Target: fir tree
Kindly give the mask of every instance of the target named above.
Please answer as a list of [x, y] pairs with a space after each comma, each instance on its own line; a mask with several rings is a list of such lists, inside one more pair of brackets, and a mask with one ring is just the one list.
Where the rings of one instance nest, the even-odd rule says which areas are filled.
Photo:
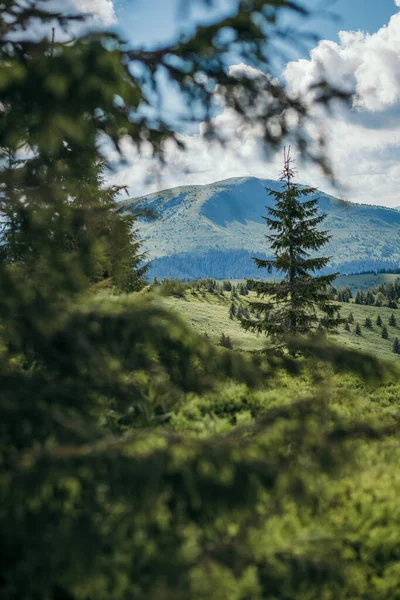
[[393, 345], [393, 353], [398, 354], [400, 354], [400, 342], [398, 338], [395, 338]]
[[236, 308], [234, 303], [232, 302], [230, 306], [229, 313], [229, 317], [232, 321], [236, 315]]
[[368, 329], [372, 329], [372, 322], [370, 317], [368, 317], [365, 319], [365, 323], [364, 326]]
[[382, 320], [380, 315], [378, 315], [376, 321], [376, 325], [380, 327], [382, 326]]
[[368, 291], [365, 298], [365, 304], [370, 306], [374, 305], [375, 301], [375, 299], [373, 294], [369, 289]]
[[356, 327], [355, 331], [356, 335], [360, 336], [362, 335], [361, 330], [361, 328], [358, 322], [356, 325]]
[[352, 312], [351, 312], [348, 317], [347, 322], [350, 324], [354, 324], [354, 316]]
[[358, 290], [355, 297], [355, 304], [360, 304], [358, 305], [364, 304], [364, 295], [362, 291]]
[[346, 322], [345, 325], [344, 329], [348, 332], [350, 332], [351, 331], [350, 326], [348, 322]]
[[276, 282], [252, 281], [252, 287], [260, 298], [268, 298], [268, 302], [260, 300], [255, 304], [264, 317], [259, 321], [242, 321], [243, 327], [265, 333], [271, 337], [277, 348], [286, 347], [285, 339], [297, 336], [306, 336], [321, 328], [325, 331], [332, 330], [344, 321], [339, 316], [339, 306], [333, 303], [330, 287], [338, 274], [315, 275], [329, 264], [329, 257], [311, 257], [310, 253], [316, 251], [326, 244], [330, 237], [326, 232], [319, 229], [327, 215], [318, 215], [318, 199], [302, 199], [314, 195], [316, 190], [312, 188], [302, 188], [292, 182], [294, 175], [289, 149], [284, 158], [284, 169], [280, 179], [284, 183], [282, 191], [266, 190], [275, 200], [275, 208], [268, 208], [269, 215], [264, 218], [269, 228], [276, 233], [266, 236], [275, 258], [271, 260], [253, 258], [258, 268], [266, 268], [270, 274], [274, 270], [283, 275], [283, 280]]
[[224, 348], [229, 349], [233, 349], [233, 345], [231, 340], [229, 336], [227, 336], [223, 333], [222, 333], [220, 338], [219, 345]]
[[389, 319], [389, 325], [393, 327], [396, 327], [397, 323], [396, 318], [394, 314], [392, 314]]
[[388, 330], [386, 325], [383, 325], [381, 335], [383, 339], [388, 339], [389, 335], [388, 337]]

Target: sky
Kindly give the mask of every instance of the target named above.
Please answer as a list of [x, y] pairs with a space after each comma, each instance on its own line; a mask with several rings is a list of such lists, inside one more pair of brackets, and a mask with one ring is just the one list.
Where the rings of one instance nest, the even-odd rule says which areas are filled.
[[[179, 0], [114, 0], [114, 7], [118, 25], [124, 36], [136, 44], [150, 45], [172, 39], [176, 33], [187, 30], [187, 24], [196, 20], [178, 14]], [[337, 15], [338, 21], [327, 19], [320, 19], [315, 21], [318, 35], [323, 39], [336, 39], [339, 29], [352, 30], [362, 30], [373, 33], [388, 22], [390, 17], [395, 13], [394, 0], [343, 0], [319, 2], [312, 0], [306, 0], [303, 4], [310, 7], [322, 7]], [[200, 14], [203, 18], [210, 15], [210, 9], [201, 11], [197, 10], [196, 15], [200, 21]], [[220, 2], [226, 6], [233, 3], [225, 2]], [[213, 11], [213, 16], [217, 13], [222, 11]]]
[[[290, 55], [290, 62], [281, 66], [280, 76], [290, 90], [307, 96], [309, 86], [318, 80], [322, 68], [326, 77], [336, 84], [342, 84], [353, 93], [352, 107], [337, 109], [331, 116], [316, 114], [325, 132], [331, 160], [335, 174], [342, 187], [334, 190], [319, 169], [310, 164], [299, 164], [299, 180], [352, 201], [396, 207], [400, 205], [399, 185], [400, 177], [400, 0], [302, 0], [310, 8], [330, 9], [339, 18], [315, 18], [309, 26], [321, 41], [309, 43], [308, 47]], [[280, 153], [267, 158], [261, 153], [257, 132], [249, 132], [245, 142], [235, 139], [235, 118], [230, 112], [222, 107], [216, 119], [216, 125], [232, 134], [232, 143], [221, 153], [220, 148], [210, 147], [202, 135], [202, 130], [187, 132], [184, 138], [187, 148], [185, 155], [172, 148], [167, 154], [168, 161], [160, 180], [152, 181], [147, 176], [154, 171], [150, 156], [137, 157], [132, 154], [130, 164], [122, 168], [114, 177], [119, 184], [127, 185], [133, 197], [172, 186], [209, 183], [234, 176], [253, 176], [277, 179], [282, 161]], [[115, 29], [133, 46], [155, 47], [175, 39], [181, 32], [188, 31], [197, 23], [214, 19], [232, 9], [232, 0], [219, 0], [219, 11], [198, 8], [183, 17], [178, 8], [180, 0], [67, 0], [80, 9], [93, 11], [102, 23]], [[292, 25], [302, 27], [301, 21], [295, 21]]]

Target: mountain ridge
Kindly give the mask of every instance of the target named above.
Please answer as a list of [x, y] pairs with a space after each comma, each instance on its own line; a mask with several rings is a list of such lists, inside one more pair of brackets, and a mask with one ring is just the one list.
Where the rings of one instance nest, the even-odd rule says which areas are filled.
[[[263, 218], [267, 212], [266, 207], [273, 206], [274, 200], [265, 189], [282, 190], [282, 182], [254, 177], [234, 177], [208, 184], [181, 186], [126, 200], [121, 203], [125, 212], [152, 211], [159, 216], [155, 220], [144, 217], [139, 220], [139, 229], [144, 245], [152, 262], [152, 275], [163, 277], [195, 278], [200, 276], [221, 277], [249, 277], [264, 275], [255, 269], [250, 256], [268, 256], [269, 249], [264, 236], [269, 232]], [[319, 197], [319, 212], [328, 215], [322, 227], [330, 231], [332, 239], [323, 251], [323, 255], [332, 256], [331, 269], [346, 273], [373, 268], [391, 268], [400, 264], [400, 211], [382, 206], [351, 203], [318, 190], [314, 197]]]

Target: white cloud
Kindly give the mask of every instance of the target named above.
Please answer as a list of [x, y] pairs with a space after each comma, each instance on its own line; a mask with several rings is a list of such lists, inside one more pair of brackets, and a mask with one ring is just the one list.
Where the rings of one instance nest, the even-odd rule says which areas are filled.
[[[394, 206], [400, 205], [399, 187], [400, 175], [400, 13], [396, 13], [387, 25], [374, 34], [346, 31], [340, 32], [338, 42], [323, 40], [313, 49], [308, 60], [301, 60], [287, 64], [284, 75], [289, 90], [309, 94], [309, 86], [319, 80], [322, 74], [335, 85], [353, 92], [353, 102], [350, 108], [337, 108], [332, 116], [322, 115], [319, 110], [313, 109], [325, 130], [330, 155], [337, 177], [346, 187], [342, 195], [353, 201]], [[250, 175], [276, 178], [281, 168], [281, 156], [274, 155], [266, 159], [261, 150], [259, 135], [256, 130], [241, 130], [231, 110], [226, 109], [215, 119], [216, 125], [232, 139], [225, 149], [208, 145], [200, 129], [199, 134], [184, 137], [188, 149], [184, 155], [171, 147], [167, 152], [168, 159], [162, 180], [143, 186], [143, 176], [154, 171], [151, 157], [136, 158], [132, 166], [122, 171], [116, 179], [120, 182], [129, 185], [133, 196], [168, 186], [210, 182], [225, 178]], [[327, 191], [333, 191], [318, 169], [310, 165], [299, 165], [299, 180]], [[253, 69], [239, 64], [232, 69], [245, 69], [251, 77]], [[400, 0], [396, 0], [396, 5], [400, 7]]]
[[294, 92], [306, 92], [310, 84], [314, 83], [323, 76], [338, 86], [343, 86], [350, 91], [354, 92], [354, 108], [374, 112], [384, 111], [396, 104], [400, 106], [400, 13], [393, 15], [388, 25], [383, 27], [376, 33], [371, 35], [363, 32], [343, 31], [339, 32], [339, 43], [326, 40], [321, 41], [311, 52], [310, 59], [289, 63], [284, 73], [289, 86]]
[[116, 16], [114, 6], [112, 0], [73, 0], [74, 6], [79, 12], [92, 14], [95, 20], [99, 21], [102, 25], [107, 26], [113, 25], [116, 21]]
[[116, 16], [112, 0], [38, 0], [38, 8], [51, 13], [61, 13], [67, 15], [88, 14], [88, 19], [83, 23], [73, 22], [69, 24], [68, 34], [63, 30], [56, 21], [48, 23], [44, 23], [40, 20], [36, 19], [32, 19], [26, 32], [22, 28], [11, 36], [15, 40], [28, 37], [35, 40], [51, 36], [52, 28], [54, 27], [57, 41], [63, 41], [88, 30], [99, 27], [108, 27], [116, 23]]

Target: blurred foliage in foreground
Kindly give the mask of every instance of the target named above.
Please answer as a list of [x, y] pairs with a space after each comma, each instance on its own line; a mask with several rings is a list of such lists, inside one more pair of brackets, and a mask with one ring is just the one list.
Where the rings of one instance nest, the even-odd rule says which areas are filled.
[[[115, 209], [115, 189], [104, 188], [100, 142], [119, 147], [126, 136], [139, 148], [148, 145], [161, 157], [165, 141], [177, 138], [172, 128], [150, 108], [161, 68], [176, 83], [194, 114], [210, 118], [215, 87], [244, 122], [263, 127], [265, 142], [276, 145], [287, 132], [288, 110], [299, 117], [298, 142], [307, 149], [301, 126], [307, 118], [306, 107], [271, 79], [227, 75], [227, 58], [233, 55], [265, 69], [270, 38], [281, 35], [276, 19], [281, 10], [302, 12], [295, 2], [250, 0], [239, 3], [237, 15], [201, 29], [177, 44], [154, 51], [130, 50], [114, 35], [98, 31], [64, 43], [33, 37], [32, 25], [69, 27], [73, 19], [44, 11], [51, 3], [10, 0], [0, 3], [0, 151], [0, 209], [3, 228], [0, 268], [0, 392], [0, 530], [3, 543], [0, 595], [8, 600], [228, 599], [393, 598], [399, 588], [397, 386], [378, 361], [324, 348], [308, 348], [341, 370], [328, 390], [329, 368], [314, 360], [295, 363], [275, 356], [251, 360], [211, 346], [145, 291], [117, 298], [90, 294], [91, 284], [111, 275], [117, 288], [128, 291], [144, 285], [140, 245], [128, 222]], [[375, 394], [346, 372], [361, 369], [386, 384]], [[326, 102], [326, 87], [317, 99]]]

